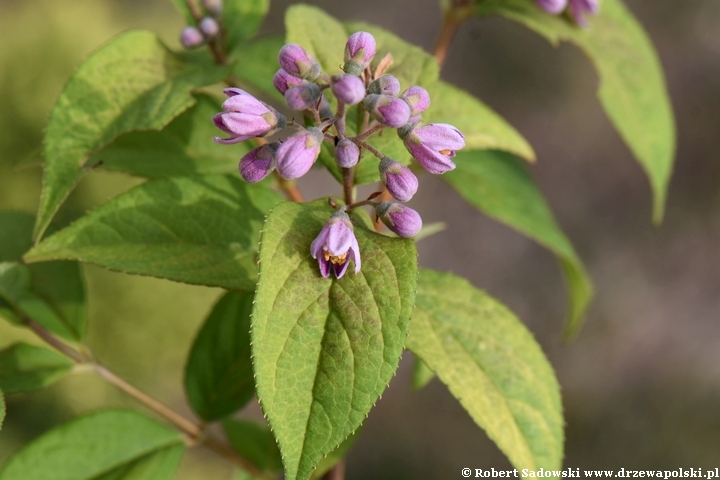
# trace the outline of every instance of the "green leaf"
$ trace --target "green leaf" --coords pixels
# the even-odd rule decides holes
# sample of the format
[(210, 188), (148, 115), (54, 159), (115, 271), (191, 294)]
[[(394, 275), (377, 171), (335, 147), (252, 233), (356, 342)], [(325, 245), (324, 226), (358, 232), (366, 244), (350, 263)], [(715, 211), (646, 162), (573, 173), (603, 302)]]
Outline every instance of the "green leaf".
[(254, 422), (231, 419), (223, 421), (223, 427), (230, 443), (235, 451), (249, 460), (263, 471), (275, 473), (282, 471), (282, 460), (280, 452), (272, 433), (268, 427)]
[(471, 204), (491, 217), (515, 229), (533, 239), (551, 251), (557, 256), (569, 290), (569, 311), (564, 333), (567, 339), (577, 334), (582, 324), (582, 316), (593, 294), (591, 283), (584, 268), (571, 243), (559, 228), (543, 196), (534, 183), (522, 162), (510, 154), (497, 151), (470, 151), (458, 153), (454, 160), (457, 165), (456, 169), (441, 176)]
[(18, 343), (0, 351), (0, 389), (8, 393), (23, 392), (29, 392), (41, 389), (50, 385), (59, 379), (72, 369), (74, 363), (69, 359), (51, 350), (23, 343)]
[(492, 149), (508, 151), (531, 161), (535, 161), (535, 153), (527, 141), (510, 125), (496, 113), (472, 95), (447, 83), (440, 81), (431, 100), (431, 106), (423, 116), (426, 122), (449, 123), (459, 129), (465, 135), (466, 145), (466, 150), (482, 149)]
[(185, 373), (185, 388), (190, 404), (198, 415), (206, 421), (218, 420), (231, 414), (244, 406), (254, 396), (254, 382), (250, 352), (250, 317), (254, 295), (246, 292), (227, 292), (215, 306), (194, 341), (188, 360)]
[(195, 96), (198, 102), (160, 131), (131, 132), (120, 137), (98, 153), (92, 155), (87, 164), (94, 165), (101, 161), (102, 168), (114, 171), (120, 171), (139, 176), (154, 178), (200, 174), (225, 173), (237, 172), (239, 159), (252, 148), (245, 142), (230, 148), (212, 141), (212, 136), (223, 136), (210, 119), (221, 110), (220, 102), (209, 96), (200, 94)]
[[(11, 262), (19, 259), (32, 246), (33, 216), (22, 212), (0, 212), (0, 260), (6, 263), (0, 263), (0, 316), (16, 323), (21, 323), (19, 316), (27, 315), (49, 330), (69, 340), (77, 341), (83, 338), (87, 322), (84, 281), (79, 266), (73, 262), (55, 262), (27, 267)], [(13, 280), (12, 275), (21, 275)]]
[(146, 31), (130, 31), (115, 38), (92, 55), (75, 73), (66, 86), (51, 113), (44, 139), (44, 153), (45, 157), (43, 189), (34, 235), (36, 240), (40, 238), (60, 205), (87, 170), (84, 166), (89, 155), (97, 151), (123, 133), (138, 130), (159, 130), (195, 103), (190, 91), (197, 87), (221, 81), (227, 69), (215, 66), (206, 52), (172, 53), (153, 33)]
[(413, 367), (412, 378), (411, 383), (414, 390), (419, 390), (425, 387), (430, 381), (436, 377), (435, 373), (421, 358), (416, 358)]
[[(366, 31), (373, 34), (378, 48), (371, 67), (373, 70), (388, 52), (392, 54), (394, 62), (387, 72), (398, 78), (403, 89), (415, 85), (419, 85), (428, 90), (432, 97), (439, 75), (439, 67), (434, 58), (420, 48), (410, 44), (384, 29), (360, 22), (354, 22), (343, 24), (317, 7), (305, 5), (294, 5), (287, 10), (285, 20), (287, 31), (287, 42), (300, 44), (321, 64), (324, 72), (330, 75), (341, 73), (345, 45), (349, 35), (357, 31)], [(368, 142), (389, 157), (407, 164), (411, 158), (402, 142), (391, 129), (373, 137)], [(371, 154), (366, 153), (355, 169), (355, 183), (359, 185), (379, 181), (378, 165), (379, 160)], [(331, 149), (325, 147), (321, 160), (336, 178), (340, 178), (340, 172), (335, 164)], [(356, 117), (357, 107), (350, 109), (348, 116), (348, 130), (354, 133), (357, 125)]]
[(361, 429), (359, 429), (349, 436), (334, 450), (324, 458), (319, 463), (311, 478), (314, 479), (320, 479), (340, 461), (344, 458), (348, 451), (354, 443)]
[[(125, 410), (108, 410), (81, 417), (48, 432), (20, 451), (8, 461), (0, 472), (0, 480), (95, 480), (99, 478), (107, 480), (103, 475), (109, 475), (114, 470), (121, 469), (154, 453), (170, 455), (166, 450), (174, 449), (175, 459), (179, 457), (177, 450), (182, 448), (182, 438), (179, 433), (136, 412)], [(113, 480), (121, 478), (164, 480), (173, 478), (169, 473), (171, 461), (152, 460), (166, 466), (156, 469), (157, 476), (144, 476), (138, 472), (135, 476), (110, 476)]]
[(259, 233), (265, 214), (282, 198), (264, 185), (250, 185), (233, 175), (215, 175), (211, 176), (183, 177), (155, 180), (136, 187), (94, 210), (69, 227), (47, 238), (24, 257), (27, 263), (60, 259), (70, 259), (97, 264), (111, 269), (135, 274), (148, 275), (188, 283), (246, 290), (254, 290), (257, 268), (255, 262)]
[(222, 23), (227, 35), (228, 52), (232, 52), (245, 47), (242, 43), (256, 34), (261, 24), (269, 9), (269, 0), (224, 0), (223, 5), (223, 10)]
[(136, 460), (114, 469), (107, 473), (93, 478), (93, 480), (171, 480), (175, 478), (180, 465), (185, 448), (183, 444), (179, 444), (155, 451)]
[(187, 25), (195, 25), (195, 19), (190, 9), (186, 0), (169, 0), (174, 4), (178, 11), (182, 14)]
[(408, 348), (432, 369), (478, 424), (507, 456), (516, 469), (539, 469), (556, 470), (561, 467), (563, 455), (563, 423), (561, 399), (558, 384), (551, 366), (531, 334), (510, 311), (497, 301), (464, 280), (451, 274), (422, 270), (419, 277), (417, 302), (407, 343)]
[(352, 264), (341, 280), (321, 278), (317, 261), (310, 256), (310, 245), (332, 213), (325, 198), (308, 204), (281, 203), (269, 215), (264, 227), (260, 250), (260, 272), (252, 318), (252, 347), (258, 397), (283, 453), (287, 480), (307, 479), (321, 459), (333, 450), (349, 435), (357, 429), (396, 371), (409, 325), (409, 319), (414, 301), (417, 267), (416, 248), (411, 240), (385, 237), (355, 225), (355, 232), (359, 245), (362, 268), (356, 275)]
[(665, 199), (675, 153), (675, 122), (660, 62), (651, 41), (639, 23), (620, 0), (603, 0), (599, 14), (590, 19), (590, 28), (585, 30), (569, 22), (566, 18), (545, 13), (532, 2), (525, 0), (485, 0), (477, 3), (476, 10), (479, 15), (498, 14), (519, 22), (543, 36), (556, 46), (561, 41), (568, 41), (580, 47), (592, 61), (600, 77), (599, 97), (606, 112), (618, 131), (648, 175), (653, 191), (653, 221), (660, 222), (663, 216)]

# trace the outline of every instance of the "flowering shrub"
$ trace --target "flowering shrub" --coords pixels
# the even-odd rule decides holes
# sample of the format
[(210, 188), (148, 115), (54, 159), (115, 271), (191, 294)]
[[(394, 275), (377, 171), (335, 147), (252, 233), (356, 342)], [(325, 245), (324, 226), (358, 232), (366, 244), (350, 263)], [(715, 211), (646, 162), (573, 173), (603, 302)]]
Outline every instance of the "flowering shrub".
[[(405, 348), (415, 354), (415, 388), (437, 376), (517, 468), (557, 470), (562, 464), (564, 436), (560, 390), (550, 364), (524, 324), (499, 302), (453, 274), (419, 268), (415, 242), (440, 230), (405, 204), (419, 194), (423, 173), (437, 174), (472, 205), (539, 242), (557, 256), (568, 284), (569, 306), (565, 337), (576, 336), (593, 289), (577, 253), (559, 228), (523, 162), (536, 160), (532, 148), (515, 129), (479, 100), (439, 79), (440, 68), (458, 25), (473, 15), (500, 15), (520, 22), (554, 42), (562, 39), (579, 45), (593, 60), (601, 78), (600, 101), (649, 177), (654, 193), (654, 219), (660, 221), (674, 150), (673, 120), (659, 64), (642, 29), (618, 0), (464, 0), (445, 2), (444, 23), (433, 56), (380, 28), (361, 23), (342, 23), (314, 7), (298, 5), (287, 10), (287, 38), (254, 38), (268, 5), (264, 0), (175, 1), (189, 24), (179, 33), (183, 51), (172, 51), (149, 31), (127, 31), (98, 50), (73, 74), (53, 110), (45, 132), (43, 193), (36, 218), (16, 212), (0, 212), (0, 316), (35, 333), (53, 349), (19, 343), (0, 352), (0, 388), (6, 395), (40, 389), (83, 364), (154, 412), (159, 420), (129, 409), (101, 411), (79, 418), (48, 432), (18, 452), (0, 470), (0, 480), (25, 479), (174, 478), (185, 449), (202, 445), (235, 464), (245, 478), (342, 479), (343, 459), (362, 423), (394, 375)], [(188, 356), (183, 388), (197, 419), (189, 419), (138, 390), (102, 364), (83, 342), (88, 321), (81, 261), (113, 270), (226, 289), (197, 335)], [(120, 171), (149, 179), (67, 225), (56, 225), (46, 234), (56, 213), (80, 179), (96, 169)], [(338, 182), (336, 195), (307, 201), (296, 181), (314, 168), (326, 169)], [(232, 418), (256, 395), (269, 425)], [(229, 442), (217, 438), (207, 424), (221, 422)], [(357, 198), (358, 185), (376, 185), (366, 198)], [(0, 422), (6, 409), (0, 392)]]

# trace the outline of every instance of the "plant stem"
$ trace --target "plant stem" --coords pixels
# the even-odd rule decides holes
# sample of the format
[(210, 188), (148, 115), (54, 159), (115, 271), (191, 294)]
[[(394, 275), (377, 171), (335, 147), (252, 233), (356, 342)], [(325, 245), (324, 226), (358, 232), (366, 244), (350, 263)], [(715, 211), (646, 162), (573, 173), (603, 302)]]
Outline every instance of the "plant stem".
[(357, 143), (356, 143), (359, 147), (364, 148), (371, 152), (372, 153), (377, 157), (381, 159), (385, 158), (385, 155), (384, 155), (378, 150), (373, 147), (367, 143), (362, 141), (361, 141)]
[(377, 123), (372, 127), (368, 129), (362, 133), (350, 139), (355, 142), (363, 141), (369, 137), (383, 129), (384, 125)]
[(306, 202), (302, 194), (298, 188), (294, 180), (288, 180), (282, 177), (276, 169), (274, 173), (278, 182), (279, 187), (288, 198), (293, 201), (299, 203)]
[(344, 459), (340, 459), (323, 477), (322, 480), (344, 480), (345, 466)]
[(188, 437), (190, 441), (206, 447), (246, 470), (255, 476), (262, 478), (269, 478), (264, 472), (251, 462), (215, 439), (206, 435), (202, 427), (196, 423), (186, 418), (147, 394), (138, 389), (108, 369), (95, 361), (88, 355), (81, 352), (59, 340), (34, 320), (28, 317), (24, 317), (24, 323), (35, 333), (47, 343), (78, 364), (89, 365), (93, 371), (106, 381), (124, 392), (163, 418)]
[(349, 168), (342, 168), (344, 201), (345, 201), (346, 205), (351, 205), (354, 200), (353, 196), (354, 178), (354, 167)]
[(468, 0), (452, 0), (452, 7), (445, 12), (443, 24), (437, 38), (433, 54), (441, 68), (445, 61), (448, 51), (460, 24), (472, 14), (472, 6)]

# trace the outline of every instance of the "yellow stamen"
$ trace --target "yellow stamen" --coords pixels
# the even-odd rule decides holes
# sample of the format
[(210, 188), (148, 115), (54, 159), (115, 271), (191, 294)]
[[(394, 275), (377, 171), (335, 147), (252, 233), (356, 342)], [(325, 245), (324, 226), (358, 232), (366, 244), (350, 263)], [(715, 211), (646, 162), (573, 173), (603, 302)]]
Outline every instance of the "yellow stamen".
[(445, 150), (440, 150), (439, 152), (441, 155), (448, 156), (452, 153), (452, 150), (450, 149), (443, 149)]
[(324, 249), (324, 260), (329, 261), (334, 264), (338, 264), (341, 265), (345, 263), (347, 259), (347, 252), (337, 256), (330, 254), (330, 252), (329, 251)]

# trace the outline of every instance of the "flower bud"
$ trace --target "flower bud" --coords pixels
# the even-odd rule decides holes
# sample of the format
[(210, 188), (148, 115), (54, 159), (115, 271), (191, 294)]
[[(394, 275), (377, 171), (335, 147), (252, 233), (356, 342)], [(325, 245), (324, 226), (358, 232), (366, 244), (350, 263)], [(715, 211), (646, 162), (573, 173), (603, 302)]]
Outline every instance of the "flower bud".
[(387, 202), (383, 201), (376, 205), (376, 214), (389, 229), (401, 237), (409, 238), (414, 236), (422, 229), (422, 220), (419, 214), (415, 210), (400, 204)]
[(347, 105), (354, 105), (361, 102), (364, 98), (366, 94), (365, 87), (363, 81), (357, 76), (349, 74), (343, 74), (339, 75), (334, 75), (331, 79), (332, 84), (331, 89), (333, 93), (339, 101)]
[(398, 135), (403, 141), (407, 150), (430, 174), (441, 174), (454, 169), (456, 165), (450, 159), (454, 157), (457, 150), (465, 147), (465, 137), (461, 132), (451, 125), (445, 124), (432, 124), (410, 123), (398, 129)]
[(201, 32), (196, 27), (190, 26), (186, 26), (181, 32), (180, 37), (180, 41), (184, 48), (188, 49), (192, 49), (198, 47), (204, 43), (204, 38)]
[(273, 83), (278, 92), (284, 95), (289, 88), (303, 84), (303, 80), (297, 77), (291, 75), (284, 70), (280, 68), (273, 77)]
[(341, 139), (335, 147), (335, 157), (339, 166), (343, 168), (350, 168), (354, 166), (358, 163), (360, 154), (359, 149), (353, 142), (347, 139)]
[(221, 16), (223, 4), (222, 0), (202, 0), (202, 3), (206, 11), (211, 15), (216, 18)]
[(290, 179), (298, 178), (307, 173), (317, 159), (319, 155), (324, 135), (321, 129), (314, 127), (308, 129), (297, 133), (283, 142), (278, 149), (276, 157), (277, 163), (277, 170), (283, 178)]
[(536, 0), (536, 2), (541, 8), (549, 13), (554, 14), (558, 14), (562, 12), (567, 6), (568, 0)]
[(205, 17), (200, 20), (199, 24), (199, 28), (204, 35), (208, 38), (212, 38), (216, 36), (219, 32), (220, 28), (216, 20), (210, 17)]
[(400, 83), (393, 75), (383, 75), (369, 84), (368, 89), (368, 93), (375, 94), (380, 94), (396, 96), (400, 93)]
[(212, 137), (215, 142), (223, 144), (232, 144), (241, 142), (250, 138), (268, 136), (286, 127), (286, 118), (270, 107), (239, 88), (228, 88), (223, 91), (229, 98), (221, 105), (225, 111), (215, 115), (213, 121), (217, 127), (226, 133), (230, 134), (229, 138)]
[(585, 15), (585, 13), (595, 15), (599, 10), (599, 0), (569, 0), (568, 10), (579, 26), (584, 27), (588, 27), (588, 21)]
[(370, 64), (376, 52), (376, 43), (374, 37), (369, 33), (360, 31), (353, 34), (349, 37), (345, 47), (343, 71), (349, 74), (360, 75)]
[(261, 181), (266, 177), (275, 169), (276, 163), (275, 155), (281, 143), (273, 142), (255, 148), (242, 157), (238, 167), (240, 173), (243, 179), (250, 183), (255, 183)]
[(402, 202), (406, 202), (410, 200), (416, 192), (418, 188), (418, 179), (407, 167), (396, 161), (387, 157), (381, 160), (379, 165), (380, 179), (394, 198)]
[(320, 99), (321, 95), (321, 91), (319, 87), (313, 83), (305, 82), (303, 84), (289, 88), (285, 93), (285, 99), (287, 104), (291, 109), (299, 111), (315, 107)]
[(355, 264), (355, 274), (359, 273), (361, 267), (360, 252), (359, 247), (350, 218), (345, 212), (339, 210), (334, 212), (310, 246), (311, 256), (318, 260), (320, 272), (324, 278), (328, 278), (332, 270), (336, 278), (340, 279), (346, 271), (351, 259)]
[(320, 65), (300, 46), (296, 44), (286, 44), (280, 50), (278, 56), (278, 61), (281, 67), (289, 74), (312, 82), (320, 75)]
[(394, 128), (398, 128), (404, 125), (408, 122), (410, 115), (410, 108), (405, 101), (395, 97), (387, 95), (382, 95), (372, 94), (366, 96), (364, 102), (365, 109), (378, 121), (383, 124)]
[(417, 86), (412, 86), (404, 91), (399, 97), (407, 102), (411, 109), (411, 118), (418, 116), (430, 106), (430, 98), (428, 93), (424, 88)]

